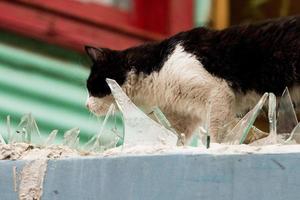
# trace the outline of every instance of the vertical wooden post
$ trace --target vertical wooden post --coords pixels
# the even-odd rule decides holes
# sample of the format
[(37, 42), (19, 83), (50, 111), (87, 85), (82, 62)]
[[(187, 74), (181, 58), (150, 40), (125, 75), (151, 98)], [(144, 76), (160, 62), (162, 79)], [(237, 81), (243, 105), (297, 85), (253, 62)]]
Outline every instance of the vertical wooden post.
[(230, 0), (213, 0), (213, 27), (216, 29), (223, 29), (229, 26), (230, 22)]

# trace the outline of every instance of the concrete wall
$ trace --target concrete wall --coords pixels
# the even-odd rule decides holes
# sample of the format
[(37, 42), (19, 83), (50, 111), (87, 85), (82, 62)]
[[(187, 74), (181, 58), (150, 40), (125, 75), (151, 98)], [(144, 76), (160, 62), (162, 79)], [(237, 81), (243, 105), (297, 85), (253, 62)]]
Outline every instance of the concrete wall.
[[(220, 199), (224, 200), (265, 199), (280, 199), (285, 200), (294, 199), (300, 199), (300, 154), (267, 154), (229, 155), (196, 155), (198, 154), (172, 155), (131, 156), (127, 157), (85, 158), (76, 159), (52, 160), (48, 161), (47, 171), (43, 186), (43, 200), (84, 200), (101, 199), (108, 200), (112, 199), (133, 200), (143, 200), (190, 199), (213, 200)], [(28, 161), (0, 161), (0, 200), (18, 199), (18, 193), (14, 191), (13, 180), (13, 169), (16, 165), (18, 173)]]

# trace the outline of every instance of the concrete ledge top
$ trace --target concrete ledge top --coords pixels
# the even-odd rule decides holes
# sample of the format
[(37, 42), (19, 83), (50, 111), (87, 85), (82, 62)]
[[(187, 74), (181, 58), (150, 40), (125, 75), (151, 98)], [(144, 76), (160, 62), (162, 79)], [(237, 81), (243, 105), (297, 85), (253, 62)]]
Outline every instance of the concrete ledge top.
[[(275, 152), (271, 153), (215, 154), (186, 152), (182, 153), (177, 152), (157, 154), (140, 155), (136, 152), (128, 155), (96, 157), (92, 156), (84, 157), (76, 157), (47, 161), (45, 174), (41, 186), (41, 199), (48, 200), (103, 199), (107, 200), (114, 199), (126, 199), (131, 200), (140, 199), (147, 200), (153, 199), (157, 200), (174, 199), (220, 199), (224, 200), (263, 199), (300, 199), (300, 153), (293, 151), (282, 153)], [(0, 161), (0, 189), (1, 199), (10, 200), (20, 197), (24, 169), (32, 164), (35, 160), (27, 160), (9, 161)], [(36, 171), (32, 171), (34, 177)]]

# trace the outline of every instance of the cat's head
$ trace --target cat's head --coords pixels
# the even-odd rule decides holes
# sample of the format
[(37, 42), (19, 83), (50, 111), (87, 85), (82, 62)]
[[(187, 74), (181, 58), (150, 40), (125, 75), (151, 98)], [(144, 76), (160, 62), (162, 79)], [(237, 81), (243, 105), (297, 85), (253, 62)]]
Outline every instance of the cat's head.
[(106, 113), (111, 103), (113, 103), (113, 98), (109, 87), (106, 82), (106, 78), (110, 78), (116, 80), (119, 85), (121, 86), (125, 83), (127, 74), (126, 64), (124, 52), (120, 51), (117, 51), (105, 48), (98, 48), (87, 46), (86, 45), (85, 49), (92, 62), (92, 64), (89, 77), (88, 78), (86, 84), (88, 92), (88, 97), (86, 105), (90, 111), (96, 114), (101, 115)]

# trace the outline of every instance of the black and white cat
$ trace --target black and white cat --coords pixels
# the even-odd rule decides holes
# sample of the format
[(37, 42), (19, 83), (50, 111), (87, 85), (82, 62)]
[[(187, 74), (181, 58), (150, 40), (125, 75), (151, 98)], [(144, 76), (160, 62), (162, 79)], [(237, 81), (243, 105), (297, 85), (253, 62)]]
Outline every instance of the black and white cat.
[(287, 17), (262, 22), (255, 24), (235, 26), (219, 31), (202, 28), (196, 28), (189, 31), (179, 33), (163, 41), (146, 44), (121, 51), (117, 51), (105, 48), (85, 47), (86, 51), (93, 62), (90, 75), (87, 81), (89, 96), (87, 103), (88, 109), (97, 114), (104, 114), (113, 100), (110, 90), (106, 83), (105, 78), (115, 79), (136, 105), (149, 107), (154, 106), (159, 106), (177, 131), (185, 134), (188, 139), (195, 129), (204, 122), (208, 105), (211, 104), (210, 129), (212, 141), (216, 142), (219, 128), (227, 122), (235, 118), (237, 113), (243, 113), (254, 106), (264, 92), (272, 92), (279, 96), (287, 85), (290, 89), (292, 97), (297, 105), (300, 100), (300, 90), (298, 86), (300, 82), (300, 17)]

